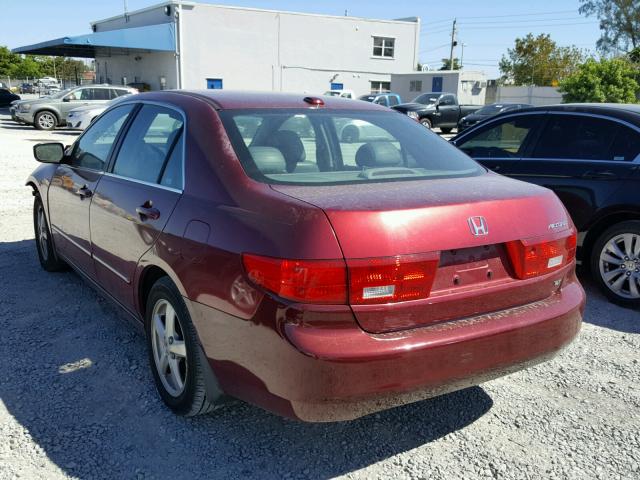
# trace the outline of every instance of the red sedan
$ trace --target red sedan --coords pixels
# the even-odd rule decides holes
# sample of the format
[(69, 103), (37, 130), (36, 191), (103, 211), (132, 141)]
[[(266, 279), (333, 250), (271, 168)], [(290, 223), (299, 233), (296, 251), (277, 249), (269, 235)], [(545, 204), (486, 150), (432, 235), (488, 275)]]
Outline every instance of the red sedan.
[(27, 181), (34, 191), (34, 221), (38, 254), (44, 270), (53, 271), (69, 265), (146, 327), (151, 369), (162, 400), (177, 414), (193, 415), (210, 411), (230, 395), (285, 416), (311, 421), (344, 420), (473, 385), (549, 358), (572, 340), (579, 331), (585, 296), (575, 274), (576, 231), (564, 207), (550, 190), (493, 174), (406, 116), (372, 104), (335, 98), (257, 93), (167, 91), (133, 96), (107, 110), (66, 151), (59, 142), (35, 145), (34, 156), (43, 163)]

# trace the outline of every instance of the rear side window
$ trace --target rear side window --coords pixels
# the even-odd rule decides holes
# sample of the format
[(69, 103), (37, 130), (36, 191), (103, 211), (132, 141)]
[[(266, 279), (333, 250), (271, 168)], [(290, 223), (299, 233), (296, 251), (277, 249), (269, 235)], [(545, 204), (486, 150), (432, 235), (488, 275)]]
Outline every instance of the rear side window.
[[(630, 129), (618, 123), (604, 119), (578, 115), (549, 115), (549, 119), (532, 154), (534, 158), (549, 159), (582, 160), (614, 160), (615, 158), (625, 160), (633, 160), (638, 153), (637, 134)], [(627, 135), (633, 136), (628, 140), (623, 137)]]
[(105, 88), (93, 88), (95, 89), (90, 89), (92, 92), (92, 100), (110, 100), (111, 98), (110, 94), (109, 89)]
[(439, 105), (446, 106), (450, 106), (455, 105), (455, 101), (453, 96), (449, 95), (446, 95), (442, 97), (439, 102)]
[(347, 183), (371, 183), (381, 181), (396, 181), (432, 178), (446, 178), (479, 175), (485, 172), (482, 168), (447, 142), (409, 118), (391, 111), (361, 111), (306, 109), (293, 110), (285, 109), (256, 110), (221, 110), (220, 115), (245, 172), (252, 178), (265, 183), (289, 183), (301, 185), (325, 185)]
[(111, 110), (105, 114), (90, 126), (77, 142), (71, 155), (70, 164), (73, 166), (87, 168), (100, 171), (104, 170), (105, 164), (118, 134), (129, 115), (133, 107), (132, 105), (122, 105)]
[(131, 92), (125, 89), (109, 89), (111, 93), (111, 99), (126, 95), (130, 94)]
[(168, 161), (176, 150), (176, 155), (180, 154), (180, 158), (173, 162), (181, 162), (181, 150), (177, 151), (176, 147), (179, 142), (183, 128), (182, 116), (178, 112), (165, 107), (153, 105), (144, 105), (136, 116), (129, 129), (118, 153), (113, 169), (114, 174), (137, 180), (153, 183), (160, 183)]
[(458, 147), (473, 158), (516, 158), (521, 156), (523, 148), (527, 143), (539, 121), (539, 115), (527, 115), (518, 117), (512, 117), (478, 130), (465, 137), (464, 142), (458, 143)]

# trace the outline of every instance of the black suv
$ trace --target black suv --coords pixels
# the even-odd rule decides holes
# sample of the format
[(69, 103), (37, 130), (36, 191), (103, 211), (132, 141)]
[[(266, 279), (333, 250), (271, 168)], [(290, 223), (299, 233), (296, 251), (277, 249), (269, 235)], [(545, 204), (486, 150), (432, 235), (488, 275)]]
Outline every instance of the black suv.
[(615, 104), (567, 104), (532, 108), (501, 114), (456, 136), (452, 142), (466, 153), (490, 169), (504, 175), (547, 187), (553, 190), (564, 203), (579, 231), (579, 258), (591, 271), (595, 280), (612, 302), (637, 308), (640, 302), (640, 106)]

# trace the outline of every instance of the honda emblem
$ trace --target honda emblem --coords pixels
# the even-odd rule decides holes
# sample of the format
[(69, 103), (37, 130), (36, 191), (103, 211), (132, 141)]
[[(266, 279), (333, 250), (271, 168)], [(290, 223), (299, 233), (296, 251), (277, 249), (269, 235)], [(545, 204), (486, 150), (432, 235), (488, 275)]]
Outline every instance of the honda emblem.
[(476, 236), (480, 236), (487, 235), (489, 232), (487, 223), (484, 217), (480, 216), (468, 217), (468, 224), (473, 235)]

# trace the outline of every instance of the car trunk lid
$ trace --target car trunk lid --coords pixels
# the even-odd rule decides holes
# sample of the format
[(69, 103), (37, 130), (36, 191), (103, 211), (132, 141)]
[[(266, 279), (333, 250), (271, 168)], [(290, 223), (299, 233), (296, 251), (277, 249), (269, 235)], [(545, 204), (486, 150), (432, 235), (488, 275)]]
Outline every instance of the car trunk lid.
[(523, 280), (516, 278), (506, 246), (507, 242), (534, 238), (572, 228), (566, 212), (553, 193), (542, 188), (489, 173), (477, 177), (348, 185), (314, 186), (274, 185), (274, 189), (322, 208), (331, 222), (348, 265), (355, 259), (385, 258), (404, 255), (436, 253), (438, 262), (429, 296), (423, 299), (364, 305), (350, 303), (355, 315), (362, 328), (370, 332), (379, 333), (408, 328), (491, 312), (540, 300), (547, 297), (556, 289), (561, 272)]

